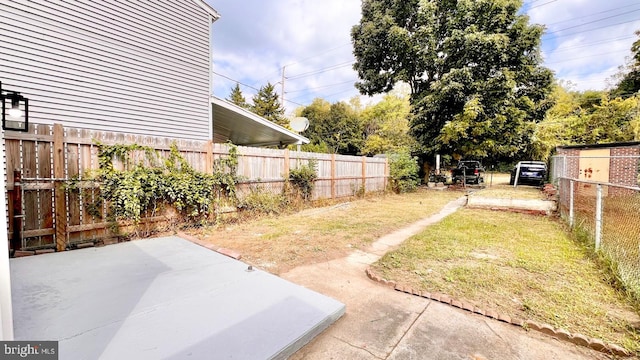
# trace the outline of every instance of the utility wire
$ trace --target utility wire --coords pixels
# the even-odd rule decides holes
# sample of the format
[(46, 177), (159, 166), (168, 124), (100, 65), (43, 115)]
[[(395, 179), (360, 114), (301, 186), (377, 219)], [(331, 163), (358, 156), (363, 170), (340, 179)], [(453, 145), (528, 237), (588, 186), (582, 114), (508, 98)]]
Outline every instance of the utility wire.
[(241, 82), (225, 75), (218, 73), (214, 71), (213, 74), (224, 78), (235, 82), (239, 84), (257, 91), (259, 91), (259, 89), (247, 84)]
[(546, 38), (544, 37), (548, 35), (547, 34), (543, 35), (543, 40), (549, 40), (558, 38), (563, 37), (575, 35), (579, 34), (593, 31), (614, 26), (638, 21), (638, 19), (632, 19), (634, 20), (630, 20), (608, 25), (598, 27), (591, 29), (576, 32), (567, 34), (562, 34), (550, 37), (551, 38)]
[(603, 53), (593, 54), (585, 56), (579, 57), (573, 57), (573, 58), (556, 61), (550, 62), (545, 62), (545, 65), (554, 64), (572, 61), (582, 59), (594, 57), (599, 56), (612, 54), (615, 53), (626, 52), (630, 51), (625, 49), (626, 50), (611, 51)]
[(351, 42), (347, 42), (349, 43), (344, 43), (335, 47), (326, 50), (315, 54), (316, 55), (309, 56), (302, 59), (297, 60), (291, 63), (284, 65), (285, 66), (289, 66), (303, 62), (307, 60), (315, 58), (320, 57), (320, 56), (338, 49), (343, 47), (347, 45), (351, 45)]
[[(580, 24), (571, 26), (553, 31), (548, 33), (548, 34), (552, 34), (571, 29), (598, 22), (609, 19), (621, 16), (640, 11), (640, 9), (635, 9), (637, 10), (630, 11), (623, 14), (619, 14), (605, 17), (594, 20)], [(636, 20), (631, 20), (634, 21)]]
[(638, 6), (638, 4), (630, 4), (632, 5), (628, 5), (620, 7), (602, 11), (599, 12), (586, 15), (580, 17), (563, 20), (552, 23), (546, 24), (547, 25), (554, 25), (562, 23), (574, 21), (590, 17), (597, 15), (606, 13), (634, 6)]
[(358, 80), (357, 79), (353, 79), (353, 80), (346, 81), (338, 83), (331, 84), (314, 87), (310, 88), (295, 90), (285, 92), (288, 94), (293, 93), (319, 89), (336, 86), (341, 85), (348, 83), (354, 83)]
[(553, 0), (549, 1), (545, 3), (531, 7), (527, 10), (529, 10), (541, 7), (552, 3), (557, 1), (559, 0)]
[(287, 79), (292, 80), (301, 78), (322, 73), (351, 65), (355, 62), (355, 60), (351, 60), (349, 61), (337, 64), (324, 68), (307, 72), (305, 73), (295, 75), (287, 77)]
[(572, 46), (566, 47), (560, 47), (553, 50), (552, 53), (556, 53), (585, 47), (589, 47), (593, 45), (596, 45), (604, 43), (608, 43), (614, 41), (623, 40), (636, 37), (634, 35), (630, 35), (628, 36), (621, 37), (610, 39), (606, 39), (594, 42), (586, 43), (579, 45)]

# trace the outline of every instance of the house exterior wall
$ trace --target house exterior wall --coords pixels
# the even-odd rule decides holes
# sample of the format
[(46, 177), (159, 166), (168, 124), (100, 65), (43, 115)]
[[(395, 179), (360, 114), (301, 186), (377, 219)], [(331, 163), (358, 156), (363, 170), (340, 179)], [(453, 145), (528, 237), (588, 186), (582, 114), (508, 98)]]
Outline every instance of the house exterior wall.
[(207, 140), (211, 138), (210, 94), (211, 68), (211, 23), (217, 19), (215, 12), (196, 0), (123, 1), (113, 0), (77, 0), (70, 2), (39, 0), (13, 0), (0, 2), (0, 79), (4, 88), (20, 92), (30, 99), (29, 122), (46, 124), (61, 123), (66, 126), (135, 134)]

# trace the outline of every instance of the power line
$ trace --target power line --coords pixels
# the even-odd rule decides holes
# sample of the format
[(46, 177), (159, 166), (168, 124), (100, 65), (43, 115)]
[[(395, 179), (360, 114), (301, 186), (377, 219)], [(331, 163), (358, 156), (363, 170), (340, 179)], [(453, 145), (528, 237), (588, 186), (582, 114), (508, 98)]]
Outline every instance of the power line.
[(552, 51), (552, 53), (556, 53), (585, 47), (589, 47), (593, 45), (596, 45), (604, 43), (608, 43), (614, 41), (623, 40), (636, 37), (634, 35), (630, 35), (628, 36), (621, 37), (610, 39), (606, 39), (594, 42), (586, 43), (579, 45), (557, 48)]
[(627, 7), (638, 6), (638, 4), (630, 4), (632, 5), (628, 5), (620, 7), (602, 11), (595, 13), (575, 18), (573, 18), (556, 22), (547, 24), (545, 25), (554, 25), (566, 22), (574, 21), (593, 16), (622, 9), (627, 8)]
[(305, 58), (295, 61), (284, 66), (289, 66), (300, 63), (307, 60), (315, 58), (343, 47), (347, 45), (351, 45), (351, 42), (347, 42), (349, 43), (344, 43), (335, 47), (326, 50), (315, 54), (316, 55), (309, 56)]
[(291, 91), (285, 92), (288, 94), (293, 93), (319, 89), (336, 86), (341, 85), (348, 83), (356, 83), (354, 82), (358, 80), (357, 79), (353, 79), (353, 80), (346, 81), (338, 83), (331, 84), (314, 87), (310, 88), (302, 89)]
[(549, 1), (545, 3), (531, 7), (528, 10), (534, 9), (539, 7), (543, 7), (542, 6), (550, 4), (559, 0), (552, 0), (550, 1)]
[(355, 60), (351, 60), (349, 61), (337, 64), (324, 68), (308, 72), (287, 77), (287, 79), (292, 80), (301, 78), (322, 73), (340, 68), (351, 65), (355, 62)]
[(247, 84), (241, 82), (225, 75), (218, 73), (214, 71), (213, 74), (224, 78), (235, 82), (239, 84), (257, 91), (259, 91), (259, 89)]
[(612, 51), (603, 53), (587, 55), (588, 56), (576, 57), (572, 58), (558, 61), (550, 62), (545, 62), (545, 65), (561, 63), (571, 61), (588, 58), (599, 56), (612, 54), (615, 53), (626, 52), (630, 51), (625, 49), (625, 50)]
[(549, 40), (567, 36), (570, 36), (579, 34), (593, 31), (598, 30), (605, 28), (628, 23), (638, 21), (638, 19), (632, 19), (634, 20), (630, 20), (613, 24), (603, 26), (581, 31), (576, 32), (567, 34), (562, 34), (558, 35), (548, 38), (544, 38), (547, 34), (543, 35), (543, 41), (544, 40)]
[(575, 25), (561, 29), (550, 32), (547, 34), (552, 34), (560, 32), (566, 30), (579, 27), (590, 24), (609, 19), (629, 14), (631, 13), (640, 11), (640, 9), (635, 9), (637, 10), (630, 11), (623, 14), (619, 14), (601, 18), (587, 22), (581, 24)]
[[(347, 42), (349, 43), (344, 43), (339, 45), (320, 52), (315, 54), (315, 55), (310, 56), (297, 60), (296, 60), (291, 63), (284, 65), (286, 67), (300, 63), (310, 59), (316, 58), (341, 48), (347, 45), (351, 45), (351, 42)], [(271, 76), (275, 74), (280, 73), (280, 70), (277, 71), (266, 76), (257, 81), (260, 82), (271, 77)]]

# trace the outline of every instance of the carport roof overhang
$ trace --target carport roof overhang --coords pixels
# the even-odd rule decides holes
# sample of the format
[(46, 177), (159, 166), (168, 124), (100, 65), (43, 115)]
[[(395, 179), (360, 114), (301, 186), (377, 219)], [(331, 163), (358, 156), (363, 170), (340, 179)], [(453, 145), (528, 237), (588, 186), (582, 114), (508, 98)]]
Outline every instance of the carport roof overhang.
[(259, 147), (272, 146), (281, 146), (295, 144), (308, 144), (310, 140), (251, 112), (228, 101), (214, 96), (211, 97), (213, 129), (213, 142), (224, 142), (231, 141), (234, 145)]

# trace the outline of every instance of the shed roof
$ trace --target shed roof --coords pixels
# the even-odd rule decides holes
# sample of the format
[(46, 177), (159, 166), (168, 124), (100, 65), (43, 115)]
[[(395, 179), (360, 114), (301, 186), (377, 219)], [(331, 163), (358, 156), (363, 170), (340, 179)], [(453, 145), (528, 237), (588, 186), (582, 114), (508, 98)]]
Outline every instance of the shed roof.
[(272, 122), (254, 113), (216, 96), (211, 97), (213, 124), (213, 141), (217, 143), (231, 141), (234, 145), (259, 147), (272, 146), (281, 146), (295, 144), (306, 144), (310, 142), (309, 139)]
[(640, 146), (640, 141), (634, 141), (632, 142), (616, 142), (610, 143), (590, 144), (576, 145), (558, 146), (557, 149), (594, 149), (603, 148), (626, 147), (631, 147)]

